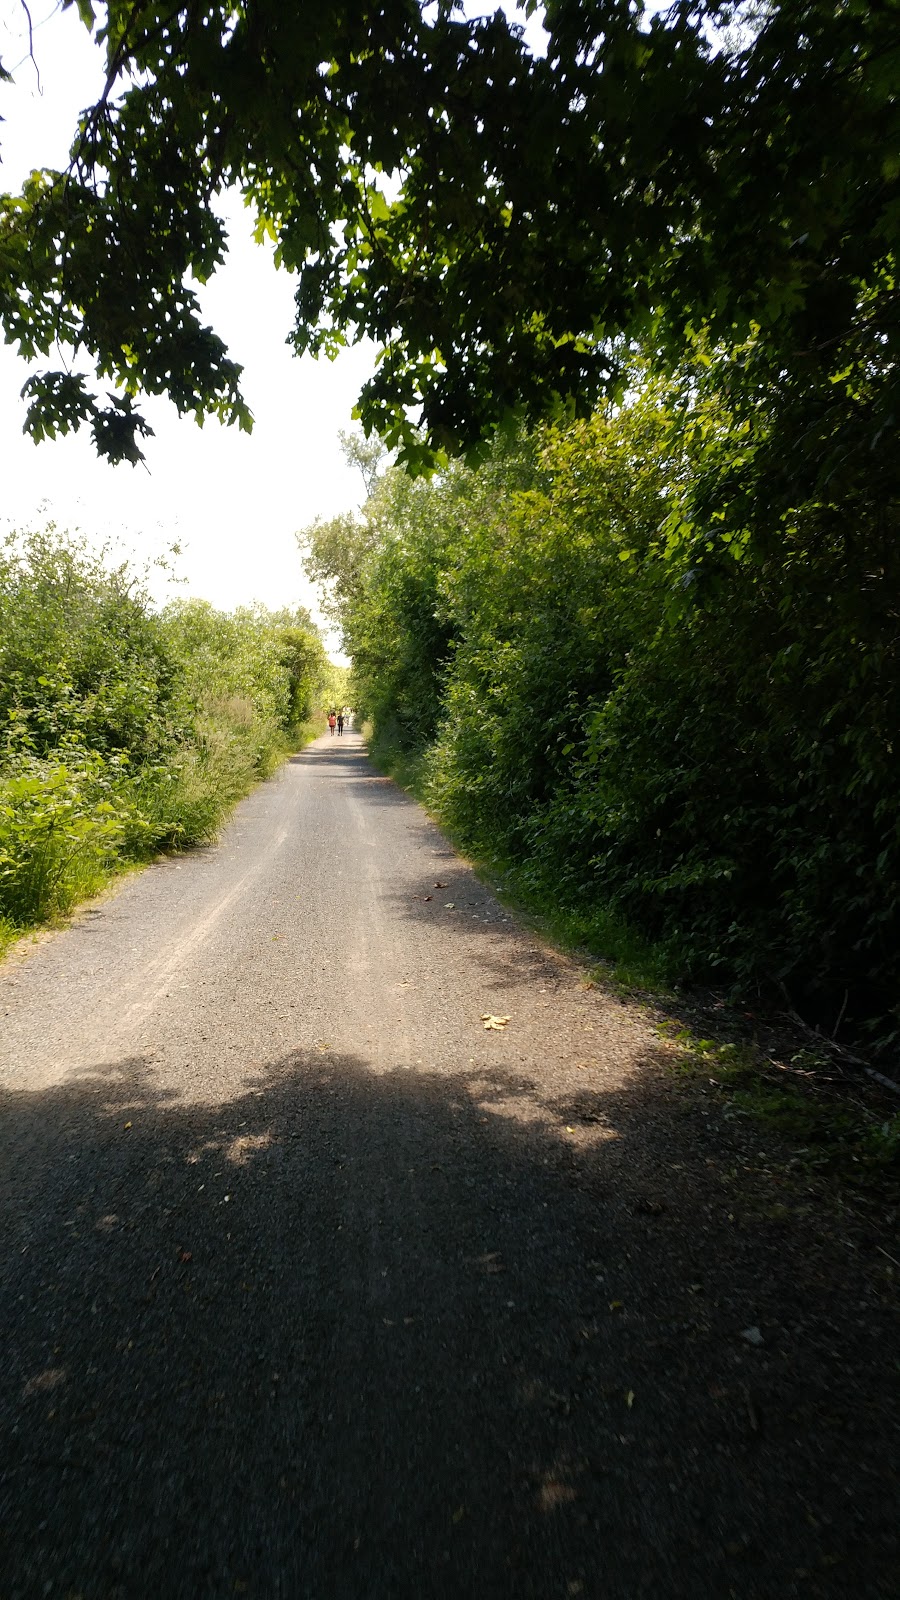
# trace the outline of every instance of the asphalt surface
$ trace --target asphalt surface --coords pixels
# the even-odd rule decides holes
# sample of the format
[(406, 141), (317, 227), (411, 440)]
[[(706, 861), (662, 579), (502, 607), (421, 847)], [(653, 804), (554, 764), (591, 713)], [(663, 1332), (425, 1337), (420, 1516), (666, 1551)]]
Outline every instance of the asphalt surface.
[[(898, 1436), (879, 1387), (883, 1309), (851, 1265), (840, 1289), (853, 1309), (854, 1360), (871, 1378), (843, 1409), (836, 1378), (847, 1355), (828, 1244), (811, 1232), (799, 1270), (774, 1230), (744, 1214), (726, 1172), (756, 1151), (672, 1088), (648, 1019), (594, 988), (515, 925), (415, 805), (373, 770), (354, 734), (319, 740), (243, 803), (217, 846), (154, 864), (76, 922), (0, 968), (0, 1313), (0, 1598), (226, 1597), (398, 1600), (435, 1596), (686, 1597), (890, 1594), (898, 1542), (887, 1500)], [(510, 1020), (485, 1031), (484, 1013)]]

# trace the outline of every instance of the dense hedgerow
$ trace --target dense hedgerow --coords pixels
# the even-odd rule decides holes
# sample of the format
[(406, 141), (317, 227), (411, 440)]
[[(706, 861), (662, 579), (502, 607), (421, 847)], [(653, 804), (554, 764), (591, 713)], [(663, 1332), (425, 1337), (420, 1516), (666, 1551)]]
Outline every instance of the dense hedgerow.
[(184, 846), (211, 838), (231, 804), (302, 741), (329, 672), (321, 639), (305, 612), (270, 613), (259, 607), (224, 615), (201, 601), (179, 601), (156, 613), (140, 583), (126, 567), (110, 569), (82, 544), (50, 529), (24, 536), (10, 535), (0, 547), (0, 920), (7, 933), (56, 915), (99, 886), (113, 867), (165, 847)]
[(779, 384), (752, 343), (726, 355), (700, 352), (692, 370), (662, 381), (637, 371), (627, 402), (581, 422), (502, 444), (479, 469), (453, 467), (427, 484), (386, 473), (361, 517), (308, 530), (313, 575), (329, 578), (354, 665), (357, 703), (374, 719), (377, 740), (414, 756), (434, 810), (473, 852), (514, 865), (517, 879), (609, 928), (619, 921), (669, 949), (682, 974), (786, 994), (811, 1017), (888, 1040), (897, 1027), (900, 986), (900, 809), (895, 742), (900, 724), (898, 465), (870, 404), (871, 350), (850, 356), (824, 400), (818, 381), (806, 394)]

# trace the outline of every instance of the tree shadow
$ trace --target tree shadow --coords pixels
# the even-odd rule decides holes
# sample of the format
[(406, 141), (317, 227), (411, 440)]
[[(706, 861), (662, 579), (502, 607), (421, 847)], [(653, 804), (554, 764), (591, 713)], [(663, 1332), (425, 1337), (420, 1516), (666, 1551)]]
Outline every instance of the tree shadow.
[(436, 825), (429, 822), (424, 825), (433, 832), (432, 869), (413, 889), (408, 882), (400, 891), (383, 891), (382, 899), (388, 914), (415, 925), (425, 942), (433, 940), (437, 959), (444, 936), (449, 934), (469, 948), (471, 959), (485, 977), (490, 979), (499, 999), (506, 991), (515, 992), (521, 1010), (523, 985), (555, 987), (572, 971), (570, 959), (537, 942), (534, 935), (478, 878), (473, 868), (453, 851)]
[[(390, 778), (376, 771), (363, 744), (347, 743), (337, 737), (324, 743), (317, 743), (289, 758), (288, 764), (319, 768), (321, 775), (336, 778), (342, 785), (359, 791), (360, 798), (365, 800), (366, 805), (389, 805), (407, 809), (426, 823), (424, 814), (414, 801)], [(426, 825), (430, 827), (435, 826), (429, 820)]]
[[(889, 1483), (892, 1434), (871, 1347), (878, 1318), (854, 1332), (862, 1383), (845, 1407), (834, 1381), (844, 1329), (821, 1245), (787, 1258), (778, 1228), (726, 1215), (742, 1193), (723, 1189), (686, 1121), (682, 1141), (648, 1061), (640, 1085), (548, 1099), (526, 1070), (477, 1067), (452, 1071), (381, 1070), (360, 1057), (308, 1051), (250, 1069), (241, 1095), (217, 1106), (189, 1104), (162, 1088), (144, 1059), (113, 1061), (45, 1091), (2, 1095), (3, 1311), (9, 1342), (0, 1385), (0, 1592), (5, 1596), (406, 1596), (767, 1596), (799, 1593), (796, 1568), (811, 1574), (803, 1594), (886, 1594), (897, 1532), (888, 1511), (844, 1494)], [(868, 1429), (864, 1481), (846, 1465), (846, 1426)], [(763, 1328), (762, 1349), (742, 1338), (749, 1321)]]
[(325, 744), (314, 744), (287, 758), (287, 765), (322, 765), (355, 768), (363, 764), (368, 764), (368, 759), (364, 750), (335, 739)]

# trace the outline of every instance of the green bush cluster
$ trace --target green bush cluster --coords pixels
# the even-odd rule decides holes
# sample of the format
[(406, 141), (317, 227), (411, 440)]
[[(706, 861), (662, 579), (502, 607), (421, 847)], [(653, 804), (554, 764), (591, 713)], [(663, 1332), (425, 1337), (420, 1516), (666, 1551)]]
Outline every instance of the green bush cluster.
[(360, 518), (309, 530), (312, 574), (329, 578), (355, 670), (355, 701), (374, 721), (376, 746), (416, 755), (420, 782), (437, 813), (473, 853), (512, 866), (517, 884), (601, 929), (631, 928), (666, 952), (683, 977), (770, 989), (826, 1025), (896, 1038), (900, 968), (900, 809), (895, 742), (900, 721), (900, 632), (898, 628), (900, 463), (882, 435), (873, 351), (846, 352), (823, 400), (820, 372), (805, 393), (782, 382), (752, 339), (727, 353), (698, 347), (690, 367), (663, 379), (637, 364), (625, 400), (584, 420), (501, 442), (479, 467), (452, 467), (425, 484), (386, 473)]
[(111, 569), (83, 545), (51, 528), (23, 536), (10, 534), (0, 547), (0, 938), (61, 913), (99, 887), (112, 869), (163, 848), (186, 846), (212, 837), (230, 806), (305, 738), (330, 670), (320, 636), (305, 611), (273, 613), (258, 607), (224, 615), (201, 601), (178, 601), (157, 613), (140, 583), (126, 567)]

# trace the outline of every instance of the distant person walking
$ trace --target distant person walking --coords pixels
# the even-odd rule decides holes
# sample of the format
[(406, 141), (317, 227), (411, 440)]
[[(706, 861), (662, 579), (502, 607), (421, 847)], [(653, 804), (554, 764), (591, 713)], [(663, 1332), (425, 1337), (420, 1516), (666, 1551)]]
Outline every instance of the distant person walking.
[(344, 717), (343, 712), (337, 714), (337, 729), (339, 737), (343, 734), (344, 726)]
[(333, 711), (329, 713), (327, 720), (331, 737), (334, 736), (337, 719)]

